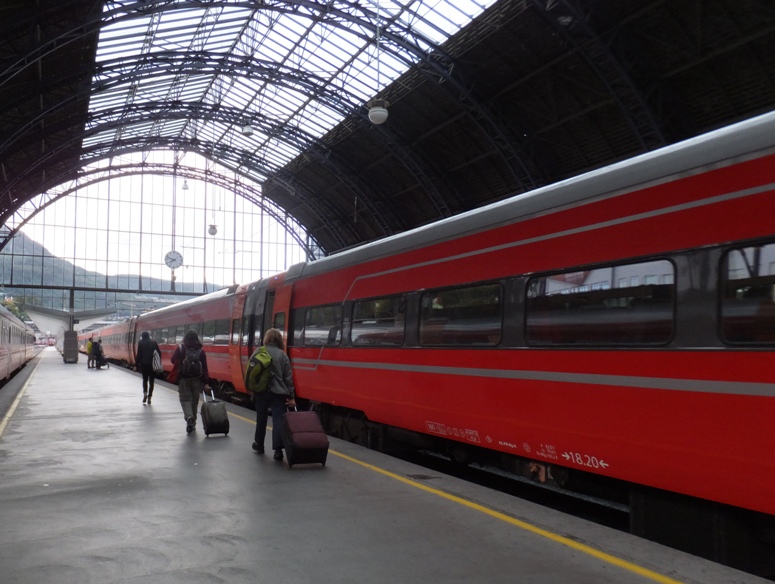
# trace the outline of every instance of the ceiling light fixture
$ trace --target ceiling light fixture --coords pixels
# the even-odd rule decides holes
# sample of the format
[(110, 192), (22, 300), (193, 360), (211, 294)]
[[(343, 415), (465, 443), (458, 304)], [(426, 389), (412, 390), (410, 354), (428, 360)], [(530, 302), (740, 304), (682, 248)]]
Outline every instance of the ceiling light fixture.
[(244, 136), (251, 136), (253, 133), (253, 129), (251, 125), (247, 124), (243, 126), (241, 131)]
[(369, 109), (368, 115), (369, 119), (373, 124), (378, 125), (384, 123), (388, 117), (388, 111), (389, 101), (382, 99), (376, 99), (368, 101), (367, 105)]
[[(376, 125), (384, 124), (388, 117), (388, 110), (389, 102), (384, 99), (374, 99), (367, 102), (369, 120)], [(377, 66), (376, 75), (377, 84), (376, 91), (380, 92), (380, 41), (381, 37), (380, 30), (380, 20), (379, 1), (377, 1), (377, 18), (376, 41), (376, 52)]]

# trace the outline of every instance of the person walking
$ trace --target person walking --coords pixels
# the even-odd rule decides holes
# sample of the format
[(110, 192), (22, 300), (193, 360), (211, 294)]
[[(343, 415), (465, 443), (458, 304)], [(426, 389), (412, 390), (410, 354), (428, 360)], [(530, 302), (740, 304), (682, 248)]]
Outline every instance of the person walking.
[(93, 350), (93, 343), (90, 337), (86, 345), (87, 361), (87, 368), (92, 368), (94, 363)]
[(171, 363), (178, 368), (178, 388), (179, 398), (186, 423), (186, 432), (190, 434), (196, 428), (196, 415), (199, 397), (209, 379), (206, 355), (201, 343), (195, 330), (188, 330), (184, 336), (183, 343), (176, 348), (171, 357)]
[(103, 360), (104, 356), (99, 338), (93, 339), (92, 346), (92, 368), (100, 369), (103, 364)]
[(283, 446), (281, 432), (281, 428), (283, 421), (283, 414), (287, 411), (287, 407), (295, 407), (295, 391), (290, 360), (284, 350), (283, 336), (280, 330), (272, 328), (267, 331), (263, 340), (264, 345), (272, 358), (271, 368), (272, 376), (267, 390), (253, 394), (254, 403), (256, 412), (256, 426), (254, 440), (251, 448), (259, 454), (264, 454), (264, 448), (268, 419), (268, 412), (271, 408), (272, 418), (272, 448), (274, 452), (274, 459), (279, 461), (283, 460)]
[(136, 363), (135, 369), (142, 373), (143, 404), (151, 405), (152, 396), (154, 389), (155, 377), (155, 373), (153, 365), (154, 359), (154, 354), (158, 354), (160, 360), (161, 352), (158, 343), (154, 340), (150, 338), (150, 333), (144, 330), (141, 334), (141, 339), (138, 344), (135, 363)]

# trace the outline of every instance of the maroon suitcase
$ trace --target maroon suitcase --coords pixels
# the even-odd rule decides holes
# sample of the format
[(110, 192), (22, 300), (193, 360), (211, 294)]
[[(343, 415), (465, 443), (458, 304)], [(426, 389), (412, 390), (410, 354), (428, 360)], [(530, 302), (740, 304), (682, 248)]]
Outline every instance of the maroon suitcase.
[(284, 420), (281, 431), (284, 446), (289, 466), (291, 467), (295, 464), (320, 463), (325, 466), (329, 446), (329, 442), (317, 413), (313, 411), (289, 411), (284, 414)]

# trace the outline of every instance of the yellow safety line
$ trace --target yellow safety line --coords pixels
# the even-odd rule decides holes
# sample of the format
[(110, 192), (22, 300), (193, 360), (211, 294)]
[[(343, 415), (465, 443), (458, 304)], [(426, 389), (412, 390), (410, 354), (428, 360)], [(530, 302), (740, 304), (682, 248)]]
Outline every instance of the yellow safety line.
[[(250, 419), (234, 413), (230, 411), (229, 414), (230, 416), (255, 425), (256, 424), (255, 420)], [(271, 429), (271, 426), (268, 426), (268, 429)]]
[(661, 584), (682, 584), (681, 582), (606, 553), (568, 538), (535, 526), (502, 513), (443, 491), (431, 487), (333, 450), (329, 450), (329, 453), (411, 486), (475, 510), (530, 532), (546, 538), (634, 573)]
[[(376, 466), (362, 461), (345, 454), (329, 449), (329, 453), (413, 487), (475, 510), (512, 525), (583, 553), (641, 576), (645, 578), (661, 584), (684, 584), (679, 581), (591, 547), (568, 538), (530, 524), (484, 506), (407, 478)], [(231, 412), (231, 416), (255, 425), (255, 421)]]

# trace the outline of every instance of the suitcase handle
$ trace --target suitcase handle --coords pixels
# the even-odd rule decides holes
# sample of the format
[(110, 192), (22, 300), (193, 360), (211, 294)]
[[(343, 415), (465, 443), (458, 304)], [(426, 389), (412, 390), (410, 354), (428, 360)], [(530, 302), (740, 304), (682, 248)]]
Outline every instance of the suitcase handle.
[[(216, 399), (214, 395), (214, 391), (212, 387), (211, 386), (210, 391), (212, 400), (210, 401), (215, 401)], [(205, 391), (203, 387), (203, 401), (206, 402), (207, 402), (207, 396)]]

